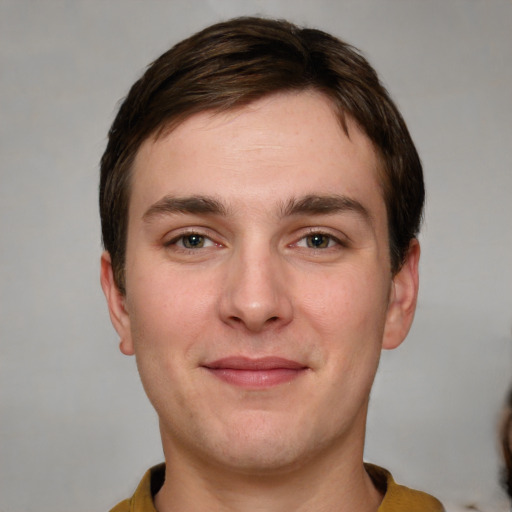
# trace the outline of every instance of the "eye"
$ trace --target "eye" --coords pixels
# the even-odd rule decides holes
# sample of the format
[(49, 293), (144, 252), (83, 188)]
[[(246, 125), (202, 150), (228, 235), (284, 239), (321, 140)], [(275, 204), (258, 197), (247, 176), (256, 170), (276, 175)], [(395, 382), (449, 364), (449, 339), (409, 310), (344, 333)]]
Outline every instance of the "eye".
[(333, 241), (329, 236), (321, 233), (317, 233), (308, 236), (304, 239), (306, 239), (307, 247), (312, 248), (320, 249), (329, 247)]
[(341, 244), (340, 240), (333, 236), (332, 235), (320, 232), (314, 232), (300, 239), (296, 244), (297, 247), (300, 247), (312, 249), (327, 249)]
[(211, 239), (206, 236), (199, 233), (192, 232), (190, 233), (183, 234), (178, 237), (173, 239), (166, 244), (168, 246), (175, 246), (182, 249), (194, 250), (195, 249), (200, 249), (217, 245)]
[(189, 234), (180, 238), (180, 240), (184, 247), (189, 249), (200, 248), (204, 247), (206, 240), (204, 236), (197, 234)]

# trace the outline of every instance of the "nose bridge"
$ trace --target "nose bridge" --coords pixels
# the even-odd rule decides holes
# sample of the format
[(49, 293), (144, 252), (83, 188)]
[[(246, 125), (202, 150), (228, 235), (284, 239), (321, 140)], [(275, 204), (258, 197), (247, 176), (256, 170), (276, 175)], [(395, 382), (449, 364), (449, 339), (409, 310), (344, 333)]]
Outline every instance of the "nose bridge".
[(284, 270), (284, 263), (277, 250), (273, 250), (271, 244), (263, 239), (255, 237), (242, 243), (234, 250), (227, 269), (221, 305), (221, 312), (224, 321), (232, 325), (242, 325), (250, 331), (261, 331), (272, 325), (283, 325), (291, 321), (292, 307), (289, 291), (285, 285)]

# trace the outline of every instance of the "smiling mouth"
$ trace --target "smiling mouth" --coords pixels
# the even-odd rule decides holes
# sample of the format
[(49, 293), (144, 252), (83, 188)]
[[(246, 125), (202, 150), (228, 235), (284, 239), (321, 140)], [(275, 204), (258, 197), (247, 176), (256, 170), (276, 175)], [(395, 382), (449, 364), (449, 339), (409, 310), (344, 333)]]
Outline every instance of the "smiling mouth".
[(277, 357), (256, 358), (256, 359), (241, 357), (228, 357), (211, 362), (202, 366), (217, 378), (229, 384), (249, 389), (261, 389), (270, 387), (289, 382), (295, 379), (306, 372), (309, 368), (295, 361)]

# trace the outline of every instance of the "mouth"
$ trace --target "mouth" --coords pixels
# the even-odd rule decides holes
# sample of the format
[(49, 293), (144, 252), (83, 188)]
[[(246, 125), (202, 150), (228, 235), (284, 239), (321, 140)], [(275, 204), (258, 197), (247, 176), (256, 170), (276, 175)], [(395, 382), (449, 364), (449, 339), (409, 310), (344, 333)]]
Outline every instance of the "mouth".
[(248, 389), (262, 389), (271, 387), (290, 382), (295, 379), (304, 374), (309, 368), (298, 362), (278, 357), (251, 358), (241, 357), (229, 357), (206, 363), (203, 367), (215, 377), (229, 384)]

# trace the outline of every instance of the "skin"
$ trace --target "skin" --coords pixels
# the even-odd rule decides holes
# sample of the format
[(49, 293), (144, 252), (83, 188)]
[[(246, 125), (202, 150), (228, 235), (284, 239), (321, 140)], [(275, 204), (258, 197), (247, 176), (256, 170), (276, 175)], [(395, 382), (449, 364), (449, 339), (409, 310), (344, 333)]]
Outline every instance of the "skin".
[[(121, 295), (114, 282), (108, 252), (102, 256), (101, 281), (123, 354), (135, 354), (143, 386), (158, 414), (167, 466), (166, 482), (154, 501), (158, 510), (375, 511), (382, 499), (364, 470), (362, 460), (368, 399), (382, 348), (396, 348), (406, 336), (414, 315), (418, 286), (419, 244), (413, 240), (404, 266), (395, 276), (391, 275), (386, 210), (378, 178), (380, 165), (371, 142), (349, 117), (347, 134), (342, 130), (328, 100), (316, 92), (272, 95), (241, 109), (220, 114), (204, 113), (195, 115), (158, 140), (149, 139), (141, 146), (134, 163), (126, 255), (126, 295)], [(294, 366), (281, 369), (283, 359)]]

